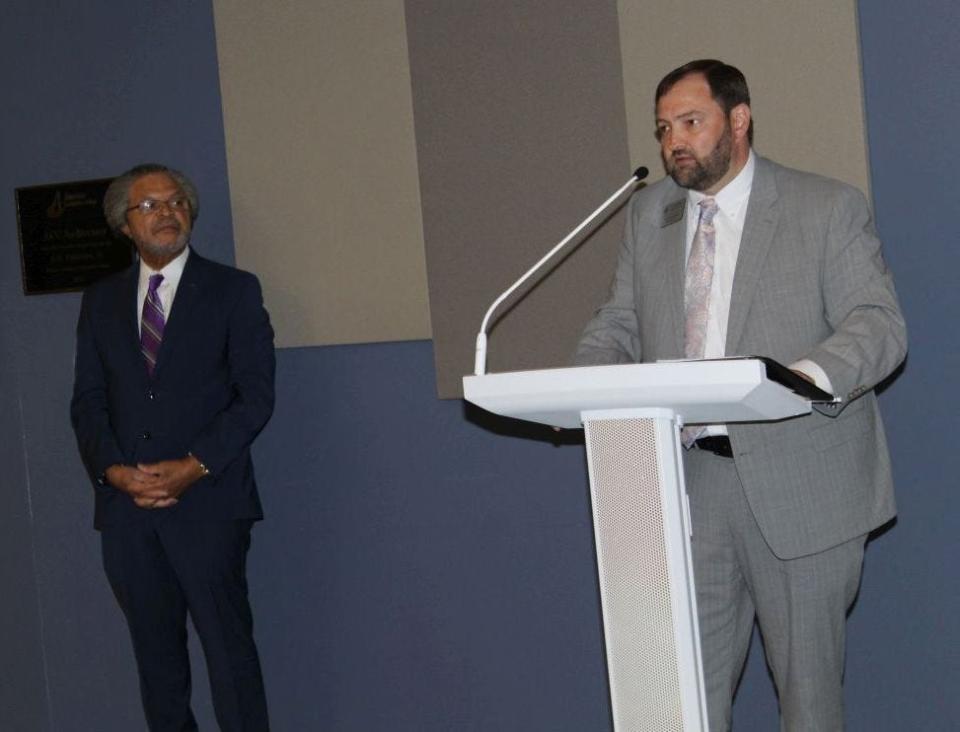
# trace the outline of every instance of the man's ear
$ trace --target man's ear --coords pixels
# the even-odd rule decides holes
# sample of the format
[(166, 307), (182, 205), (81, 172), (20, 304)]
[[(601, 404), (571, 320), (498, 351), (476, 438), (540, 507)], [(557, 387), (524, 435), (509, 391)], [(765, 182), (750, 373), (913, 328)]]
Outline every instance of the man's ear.
[(747, 137), (751, 119), (751, 108), (746, 104), (739, 104), (730, 110), (730, 124), (736, 139), (746, 139)]

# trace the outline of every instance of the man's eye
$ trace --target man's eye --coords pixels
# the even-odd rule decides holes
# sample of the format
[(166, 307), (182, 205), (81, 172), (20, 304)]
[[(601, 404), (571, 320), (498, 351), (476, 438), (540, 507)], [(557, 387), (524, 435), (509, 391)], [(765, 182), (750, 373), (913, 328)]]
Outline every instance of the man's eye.
[(142, 201), (139, 205), (139, 207), (143, 212), (147, 213), (151, 212), (155, 210), (157, 206), (157, 202), (150, 199)]
[(187, 200), (184, 198), (176, 198), (169, 201), (168, 205), (175, 210), (181, 210), (187, 208)]

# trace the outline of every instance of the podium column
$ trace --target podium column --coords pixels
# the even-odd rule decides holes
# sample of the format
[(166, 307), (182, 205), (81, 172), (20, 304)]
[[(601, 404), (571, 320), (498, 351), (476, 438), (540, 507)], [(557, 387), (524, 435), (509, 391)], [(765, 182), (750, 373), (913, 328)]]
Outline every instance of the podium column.
[(656, 408), (583, 412), (591, 490), (596, 553), (600, 587), (611, 704), (615, 732), (699, 732), (708, 730), (691, 555), (689, 508), (684, 484), (678, 418), (672, 410)]

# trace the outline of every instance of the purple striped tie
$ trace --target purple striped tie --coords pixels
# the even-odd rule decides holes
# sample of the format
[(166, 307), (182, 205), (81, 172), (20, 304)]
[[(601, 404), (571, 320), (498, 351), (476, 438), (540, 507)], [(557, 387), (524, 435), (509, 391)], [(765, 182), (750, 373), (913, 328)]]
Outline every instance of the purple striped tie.
[(155, 367), (160, 346), (163, 336), (165, 321), (162, 304), (157, 291), (160, 284), (164, 278), (162, 274), (155, 274), (150, 276), (148, 290), (143, 306), (141, 325), (141, 350), (146, 362), (148, 375), (152, 376)]

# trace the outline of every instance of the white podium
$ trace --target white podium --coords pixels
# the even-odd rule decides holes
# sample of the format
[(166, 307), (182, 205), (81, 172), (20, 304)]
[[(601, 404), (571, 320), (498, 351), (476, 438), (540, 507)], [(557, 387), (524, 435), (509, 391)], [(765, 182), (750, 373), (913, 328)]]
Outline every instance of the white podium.
[(679, 428), (685, 424), (776, 420), (811, 412), (811, 401), (768, 378), (765, 363), (757, 358), (554, 369), (464, 377), (464, 398), (493, 413), (554, 426), (585, 429), (611, 705), (615, 732), (698, 732), (708, 730), (690, 544), (691, 525), (682, 464)]

